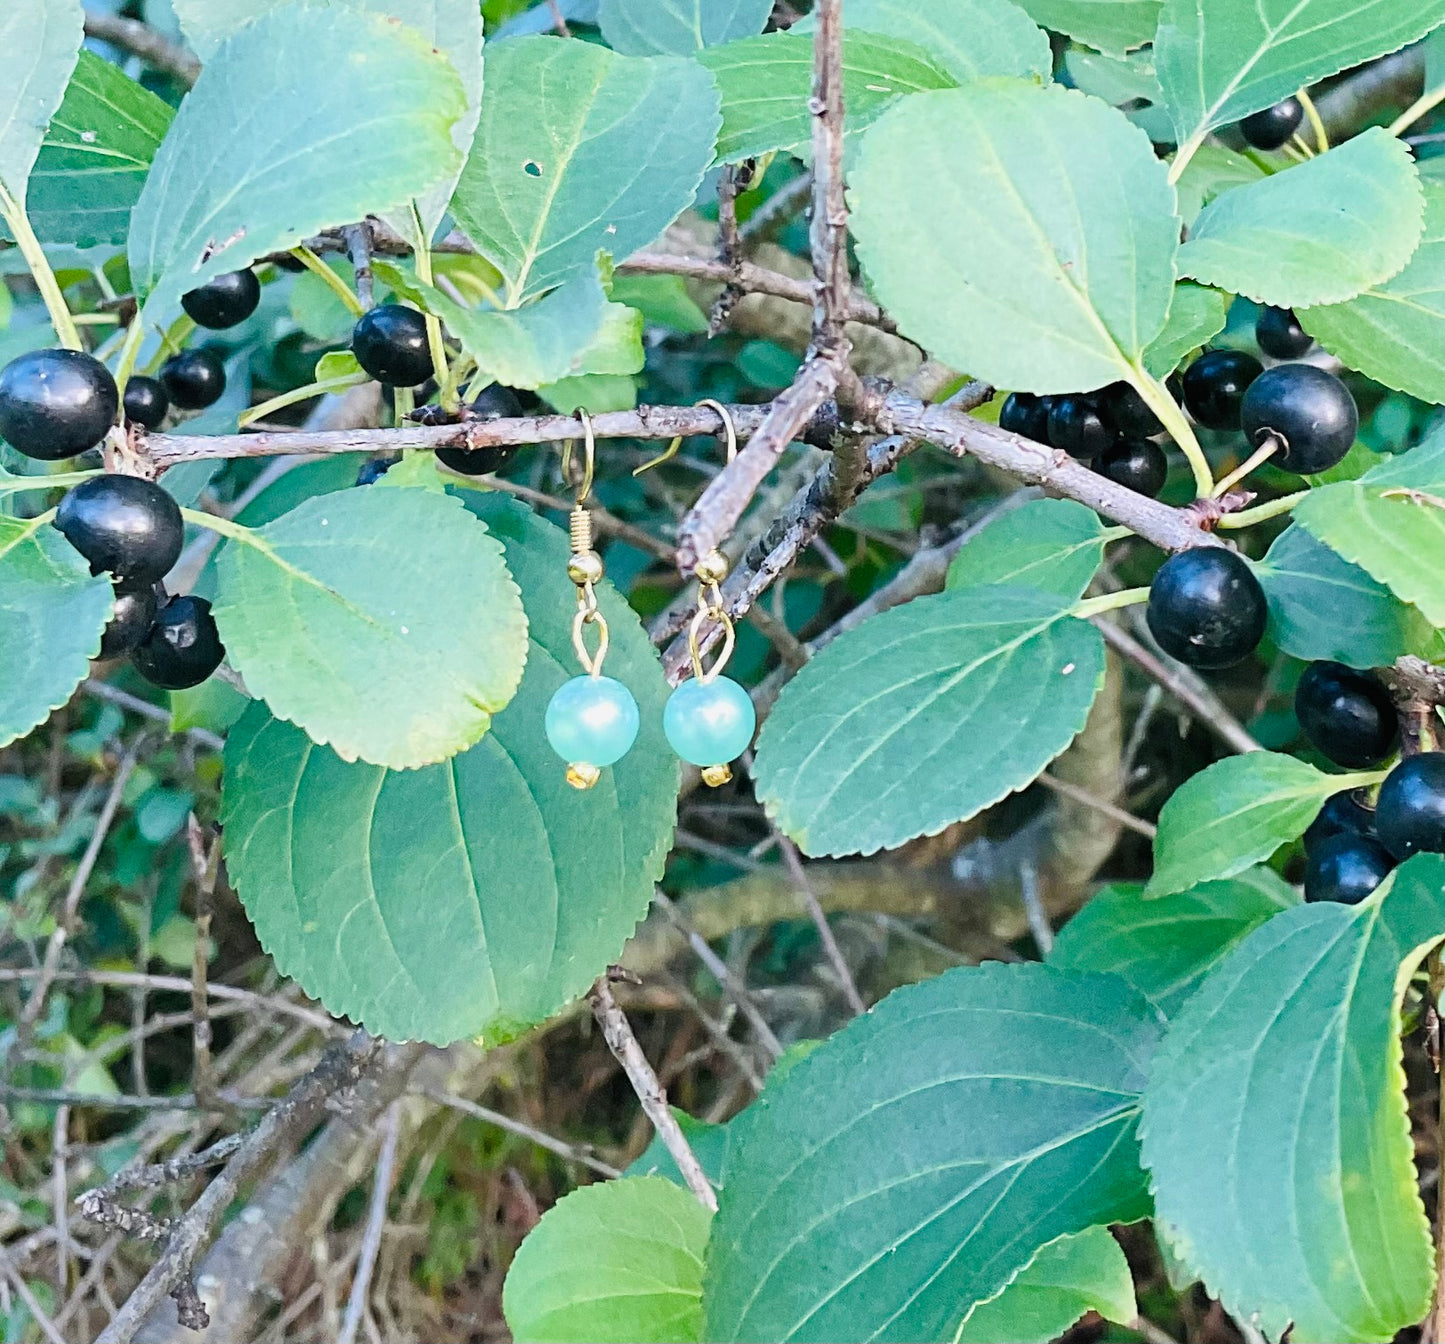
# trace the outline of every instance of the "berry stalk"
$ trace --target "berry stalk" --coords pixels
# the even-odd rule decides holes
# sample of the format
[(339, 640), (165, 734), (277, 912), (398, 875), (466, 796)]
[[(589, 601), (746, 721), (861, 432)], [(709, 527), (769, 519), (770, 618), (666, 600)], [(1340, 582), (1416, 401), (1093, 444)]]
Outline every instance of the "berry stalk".
[(59, 341), (63, 347), (78, 351), (85, 350), (78, 329), (47, 259), (24, 210), (4, 185), (0, 182), (0, 211), (25, 261), (44, 302)]
[(1129, 380), (1178, 446), (1188, 462), (1194, 477), (1197, 497), (1210, 498), (1214, 489), (1214, 479), (1206, 457), (1187, 419), (1166, 388), (1139, 364), (1132, 367), (1132, 376)]

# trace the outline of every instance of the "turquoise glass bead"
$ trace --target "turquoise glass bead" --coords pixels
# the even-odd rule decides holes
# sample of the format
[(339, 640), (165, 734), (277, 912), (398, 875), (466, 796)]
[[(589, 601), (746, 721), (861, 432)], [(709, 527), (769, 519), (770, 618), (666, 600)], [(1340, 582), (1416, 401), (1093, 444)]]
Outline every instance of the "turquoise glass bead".
[(732, 761), (746, 750), (752, 739), (756, 725), (755, 710), (747, 691), (735, 681), (725, 677), (718, 677), (710, 681), (689, 680), (678, 686), (669, 697), (664, 710), (664, 731), (675, 752), (684, 760), (699, 766), (717, 765)]
[(545, 731), (551, 746), (562, 759), (570, 764), (586, 764), (599, 767), (613, 765), (633, 746), (639, 731), (640, 715), (636, 700), (625, 685), (613, 678), (582, 675), (566, 681), (554, 694), (545, 712)]

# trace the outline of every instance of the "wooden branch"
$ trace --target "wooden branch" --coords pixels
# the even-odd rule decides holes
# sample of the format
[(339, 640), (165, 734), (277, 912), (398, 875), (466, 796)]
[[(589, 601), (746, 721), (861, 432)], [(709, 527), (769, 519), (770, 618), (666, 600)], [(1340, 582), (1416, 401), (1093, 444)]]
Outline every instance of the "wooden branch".
[(85, 36), (107, 42), (136, 56), (154, 68), (170, 75), (188, 87), (194, 84), (200, 73), (202, 63), (184, 46), (173, 42), (157, 29), (141, 21), (86, 9), (84, 17)]
[(690, 1190), (709, 1211), (715, 1213), (718, 1207), (716, 1193), (681, 1130), (667, 1103), (666, 1092), (638, 1042), (625, 1015), (617, 1003), (608, 981), (609, 971), (595, 982), (587, 997), (609, 1048), (623, 1069), (649, 1119), (673, 1158)]
[(846, 243), (848, 221), (843, 178), (844, 113), (842, 0), (817, 0), (813, 10), (814, 22), (812, 84), (809, 105), (813, 159), (813, 211), (809, 230), (814, 284), (812, 352), (831, 352), (838, 358), (840, 367), (846, 363), (848, 349), (842, 325), (848, 316), (850, 289)]

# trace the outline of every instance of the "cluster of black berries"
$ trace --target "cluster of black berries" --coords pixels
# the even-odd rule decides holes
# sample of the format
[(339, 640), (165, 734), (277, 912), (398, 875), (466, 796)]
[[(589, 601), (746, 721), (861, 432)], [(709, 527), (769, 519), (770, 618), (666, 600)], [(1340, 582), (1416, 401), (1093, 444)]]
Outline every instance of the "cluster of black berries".
[(1091, 463), (1093, 470), (1123, 486), (1150, 497), (1156, 497), (1167, 479), (1168, 465), (1164, 449), (1153, 440), (1164, 428), (1133, 387), (1121, 381), (1094, 393), (1041, 396), (1020, 392), (1009, 395), (1000, 411), (999, 426), (1005, 430), (1054, 447)]
[[(1356, 903), (1368, 896), (1399, 862), (1418, 852), (1445, 852), (1445, 751), (1408, 755), (1388, 773), (1372, 808), (1359, 790), (1333, 794), (1304, 835), (1306, 861), (1305, 900)], [(1376, 677), (1332, 661), (1312, 662), (1300, 679), (1295, 696), (1296, 714), (1309, 740), (1331, 761), (1351, 770), (1378, 766), (1395, 753), (1399, 745), (1398, 717), (1389, 693)]]

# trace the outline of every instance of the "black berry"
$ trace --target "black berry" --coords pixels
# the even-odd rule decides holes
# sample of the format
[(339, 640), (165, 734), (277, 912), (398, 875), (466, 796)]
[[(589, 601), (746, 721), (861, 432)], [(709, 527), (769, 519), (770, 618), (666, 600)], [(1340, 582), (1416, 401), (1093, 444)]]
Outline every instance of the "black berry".
[(1225, 349), (1208, 351), (1195, 360), (1183, 374), (1182, 387), (1185, 404), (1196, 421), (1206, 428), (1227, 431), (1238, 430), (1241, 422), (1241, 405), (1248, 389), (1264, 370), (1259, 360), (1245, 352)]
[(1307, 737), (1329, 760), (1348, 769), (1363, 769), (1377, 764), (1394, 753), (1399, 739), (1398, 718), (1392, 699), (1383, 684), (1369, 673), (1357, 671), (1335, 661), (1313, 661), (1302, 675), (1296, 689), (1295, 712)]
[(1256, 340), (1262, 350), (1273, 358), (1283, 360), (1295, 359), (1307, 353), (1313, 346), (1313, 339), (1303, 329), (1291, 309), (1266, 307), (1261, 310), (1256, 323)]
[(134, 651), (148, 635), (155, 619), (159, 601), (155, 586), (150, 583), (137, 586), (116, 586), (114, 614), (103, 632), (98, 658), (113, 659)]
[(1109, 448), (1115, 440), (1115, 432), (1104, 419), (1092, 398), (1081, 395), (1066, 395), (1054, 399), (1048, 413), (1048, 437), (1051, 444), (1077, 458), (1088, 459), (1097, 456)]
[[(437, 450), (437, 457), (446, 466), (459, 473), (474, 476), (486, 475), (502, 468), (516, 455), (518, 445), (504, 445), (469, 449), (445, 447)], [(470, 412), (475, 419), (490, 420), (501, 418), (514, 418), (524, 414), (523, 403), (515, 390), (500, 384), (491, 384), (471, 403)]]
[(120, 398), (113, 378), (104, 365), (86, 353), (64, 349), (45, 349), (21, 354), (0, 370), (0, 436), (19, 452), (35, 459), (51, 461), (72, 457), (99, 444), (116, 418)]
[(1264, 633), (1268, 609), (1262, 588), (1246, 562), (1235, 552), (1219, 547), (1199, 547), (1173, 555), (1158, 570), (1150, 588), (1146, 614), (1148, 626), (1162, 649), (1169, 655), (1195, 668), (1220, 669), (1240, 662), (1256, 648)]
[(1261, 150), (1274, 150), (1283, 146), (1300, 127), (1305, 112), (1299, 98), (1290, 97), (1270, 107), (1250, 115), (1239, 122), (1239, 131), (1248, 145)]
[(400, 305), (390, 304), (371, 309), (357, 323), (353, 331), (351, 349), (364, 371), (383, 384), (414, 387), (432, 375), (433, 369), (424, 316), (417, 310)]
[(1167, 455), (1159, 445), (1147, 438), (1126, 438), (1120, 440), (1095, 458), (1092, 464), (1093, 470), (1116, 483), (1151, 498), (1156, 497), (1166, 482), (1168, 473)]
[(233, 327), (246, 320), (257, 308), (261, 294), (259, 281), (250, 269), (218, 275), (203, 286), (184, 294), (181, 301), (184, 310), (198, 326), (211, 329), (223, 329)]
[(184, 689), (203, 682), (223, 660), (224, 650), (207, 600), (190, 595), (180, 595), (171, 598), (159, 611), (149, 634), (132, 655), (133, 664), (145, 678), (163, 689)]
[(999, 413), (998, 424), (1002, 429), (1040, 443), (1048, 443), (1048, 423), (1051, 398), (1041, 397), (1025, 392), (1014, 392), (1006, 399)]
[(159, 377), (164, 389), (175, 406), (185, 410), (202, 410), (214, 404), (225, 391), (226, 379), (223, 363), (210, 351), (202, 348), (185, 351), (165, 361), (160, 370)]
[(125, 420), (139, 424), (149, 430), (159, 430), (169, 410), (169, 399), (163, 386), (155, 379), (140, 375), (132, 375), (127, 381), (122, 402)]
[(1380, 840), (1395, 857), (1402, 860), (1418, 852), (1445, 853), (1445, 752), (1436, 751), (1419, 754), (1402, 760), (1389, 774), (1381, 787), (1376, 806), (1376, 829)]
[(1304, 885), (1304, 895), (1307, 902), (1328, 901), (1354, 905), (1365, 899), (1377, 888), (1394, 867), (1394, 860), (1379, 842), (1367, 836), (1342, 833), (1321, 841), (1308, 856)]
[(1138, 438), (1150, 438), (1163, 432), (1163, 424), (1133, 386), (1124, 382), (1117, 382), (1105, 388), (1098, 398), (1104, 416), (1122, 436)]
[(382, 478), (397, 462), (399, 458), (377, 457), (367, 459), (362, 463), (357, 472), (356, 482), (358, 486), (370, 485)]
[(1340, 834), (1374, 835), (1374, 811), (1362, 802), (1357, 791), (1345, 790), (1330, 796), (1303, 835), (1306, 852), (1312, 852), (1317, 845), (1332, 836)]
[(1352, 395), (1337, 377), (1312, 365), (1295, 363), (1276, 366), (1256, 379), (1244, 396), (1241, 424), (1249, 444), (1259, 448), (1270, 433), (1280, 436), (1284, 445), (1271, 460), (1287, 471), (1303, 475), (1324, 472), (1344, 458), (1353, 444), (1358, 425), (1358, 412)]
[(93, 573), (109, 572), (117, 581), (137, 585), (158, 582), (178, 560), (185, 537), (181, 511), (172, 496), (156, 483), (132, 476), (106, 474), (91, 478), (64, 495), (53, 523), (90, 564)]

